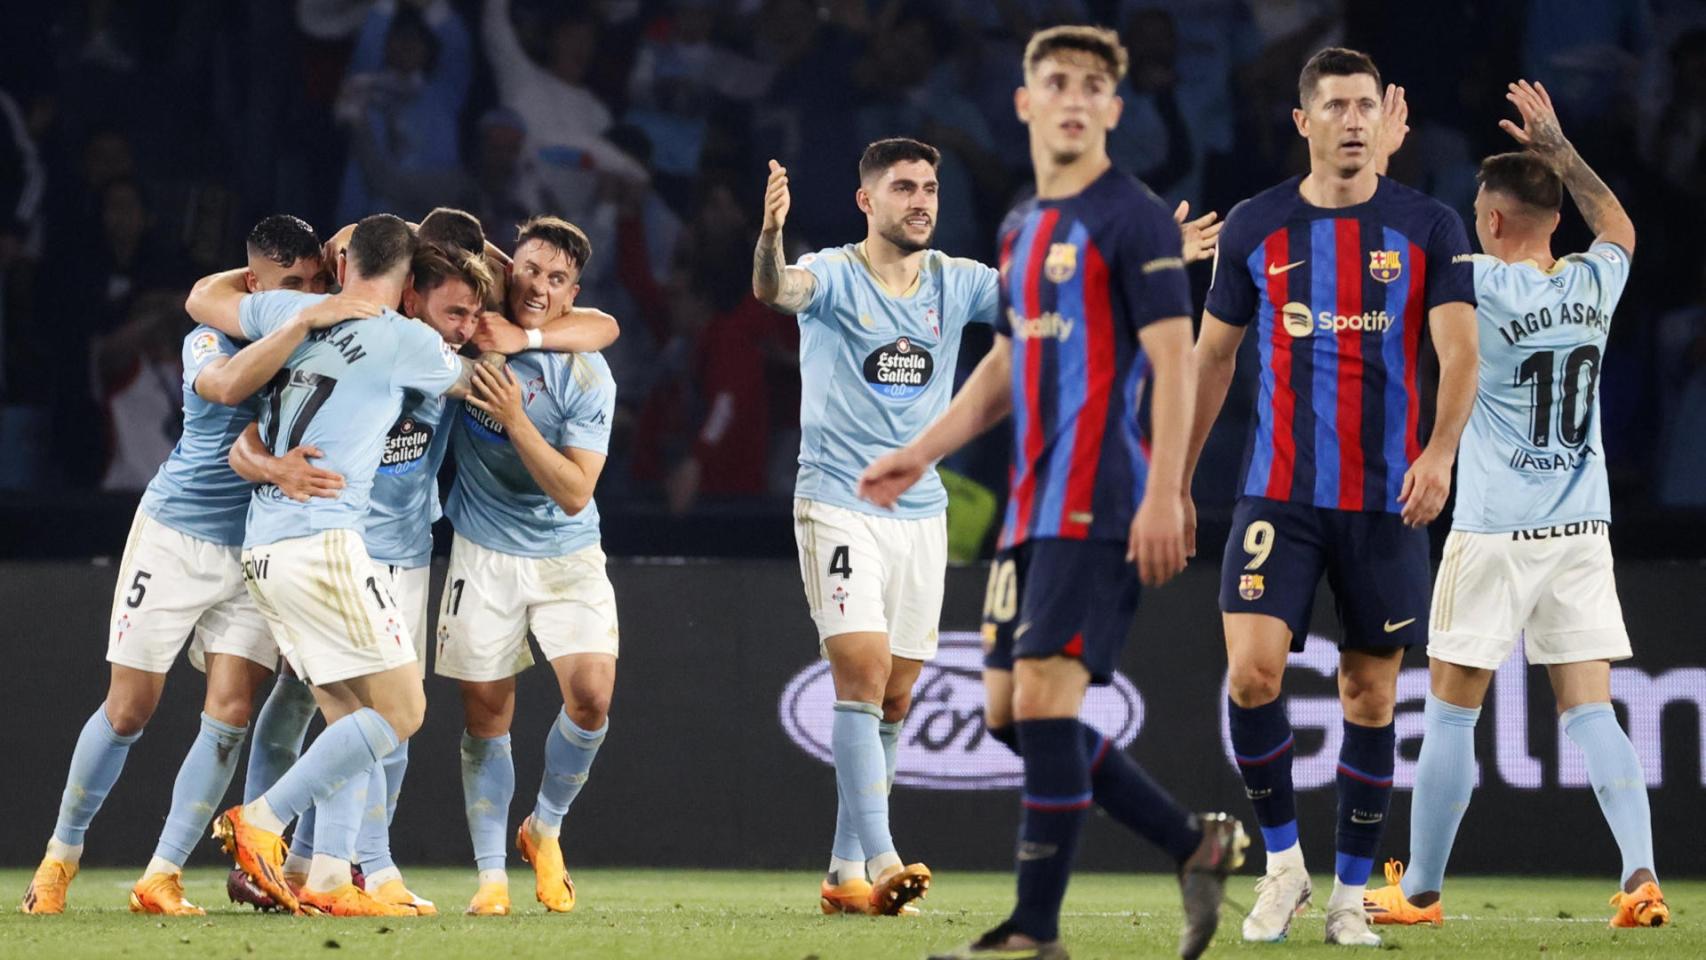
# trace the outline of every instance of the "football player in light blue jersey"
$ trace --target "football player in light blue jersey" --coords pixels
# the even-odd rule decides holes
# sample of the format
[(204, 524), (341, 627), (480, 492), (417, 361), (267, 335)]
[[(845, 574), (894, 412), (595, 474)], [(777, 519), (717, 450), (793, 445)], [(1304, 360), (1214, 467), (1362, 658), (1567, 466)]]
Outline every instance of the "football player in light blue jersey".
[(534, 662), (525, 637), (532, 632), (557, 679), (564, 704), (546, 734), (544, 774), (532, 812), (517, 829), (516, 846), (535, 871), (535, 896), (552, 913), (573, 910), (576, 895), (560, 845), (562, 821), (583, 786), (606, 734), (618, 652), (618, 624), (614, 593), (605, 570), (594, 491), (605, 462), (614, 411), (615, 387), (607, 363), (596, 353), (566, 355), (539, 351), (541, 330), (571, 311), (592, 248), (580, 228), (554, 217), (536, 217), (521, 226), (509, 284), (508, 305), (512, 321), (526, 332), (529, 349), (514, 356), (500, 375), (485, 367), (455, 418), (452, 441), (458, 475), (445, 509), (456, 533), (439, 610), (436, 673), (460, 681), (466, 724), (461, 751), (465, 804), (480, 883), (467, 913), (500, 916), (512, 912), (504, 863), (508, 816), (516, 785), (510, 739), (516, 675)]
[[(201, 730), (180, 769), (160, 845), (130, 899), (135, 910), (158, 913), (201, 913), (184, 898), (179, 876), (183, 862), (208, 822), (204, 810), (224, 795), (247, 729), (253, 694), (277, 662), (277, 651), (263, 620), (242, 587), (239, 557), (250, 487), (225, 464), (233, 440), (256, 415), (259, 404), (252, 398), (308, 333), (315, 316), (304, 313), (246, 348), (209, 327), (198, 327), (185, 338), (183, 352), (184, 432), (142, 497), (120, 565), (109, 634), (110, 683), (106, 701), (85, 724), (74, 751), (60, 812), (47, 852), (23, 901), (25, 913), (58, 913), (63, 909), (67, 885), (78, 869), (85, 831), (119, 774), (128, 751), (157, 707), (168, 669), (191, 634), (208, 676)], [(318, 290), (323, 288), (319, 239), (311, 226), (293, 216), (275, 214), (260, 221), (247, 238), (248, 266), (232, 274), (246, 290)], [(293, 450), (291, 482), (327, 482)]]
[[(1458, 500), (1433, 595), (1429, 639), (1430, 689), (1425, 708), (1425, 732), (1415, 777), (1409, 870), (1393, 860), (1387, 867), (1389, 886), (1369, 893), (1367, 907), (1375, 923), (1444, 923), (1441, 894), (1447, 859), (1475, 783), (1474, 730), (1491, 678), (1522, 637), (1528, 662), (1548, 667), (1563, 733), (1582, 751), (1591, 785), (1623, 857), (1612, 927), (1652, 927), (1668, 923), (1670, 912), (1656, 881), (1648, 797), (1638, 756), (1612, 710), (1610, 662), (1632, 655), (1616, 589), (1608, 535), (1610, 508), (1596, 388), (1613, 313), (1625, 285), (1635, 244), (1635, 227), (1616, 198), (1564, 136), (1545, 88), (1523, 81), (1511, 84), (1507, 98), (1518, 108), (1523, 124), (1504, 119), (1500, 125), (1527, 150), (1488, 157), (1480, 168), (1475, 227), (1484, 253), (1473, 258), (1480, 334), (1479, 391), (1458, 458)], [(1587, 252), (1555, 258), (1550, 245), (1566, 188), (1596, 237)]]
[[(412, 908), (382, 903), (350, 883), (350, 862), (372, 767), (418, 728), (424, 707), (421, 679), (403, 614), (377, 576), (360, 538), (385, 436), (399, 415), (406, 392), (464, 394), (473, 365), (457, 356), (430, 327), (387, 309), (377, 317), (320, 331), (293, 352), (262, 403), (260, 433), (275, 454), (305, 440), (323, 450), (325, 465), (342, 475), (346, 485), (333, 497), (297, 502), (272, 486), (259, 487), (251, 500), (243, 555), (245, 579), (296, 673), (311, 684), (329, 726), (301, 758), (264, 795), (222, 814), (214, 827), (244, 872), (282, 907), (340, 915), (414, 915)], [(409, 225), (387, 214), (361, 220), (337, 266), (345, 295), (387, 305), (400, 301), (417, 241)], [(234, 313), (245, 335), (263, 335), (307, 298), (282, 294), (229, 298), (215, 278), (199, 283), (190, 307), (201, 319), (228, 323)], [(283, 879), (283, 830), (289, 822), (318, 801), (315, 854), (300, 900)]]
[(802, 389), (800, 465), (795, 487), (795, 530), (808, 604), (836, 684), (832, 739), (839, 805), (830, 866), (819, 890), (823, 912), (900, 914), (930, 886), (929, 868), (900, 860), (888, 823), (888, 801), (901, 731), (923, 662), (935, 657), (946, 562), (946, 492), (936, 471), (929, 471), (887, 511), (858, 498), (857, 481), (866, 464), (910, 441), (947, 408), (963, 330), (968, 323), (993, 324), (1000, 294), (995, 269), (930, 249), (938, 208), (938, 150), (916, 140), (893, 138), (872, 143), (861, 156), (856, 201), (868, 222), (864, 241), (809, 254), (785, 268), (781, 233), (790, 204), (787, 171), (772, 160), (752, 285), (758, 300), (799, 319)]

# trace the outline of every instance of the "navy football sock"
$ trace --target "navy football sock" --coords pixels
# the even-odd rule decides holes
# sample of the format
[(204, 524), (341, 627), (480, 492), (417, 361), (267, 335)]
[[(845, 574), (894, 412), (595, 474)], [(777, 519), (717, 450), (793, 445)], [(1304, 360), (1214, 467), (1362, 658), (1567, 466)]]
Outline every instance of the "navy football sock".
[(1354, 887), (1366, 884), (1381, 835), (1391, 795), (1395, 762), (1395, 728), (1391, 722), (1379, 728), (1362, 726), (1347, 721), (1343, 723), (1344, 733), (1336, 777), (1339, 798), (1335, 874), (1341, 884)]
[(1253, 806), (1268, 855), (1292, 848), (1297, 842), (1297, 828), (1292, 778), (1293, 734), (1283, 697), (1264, 705), (1247, 709), (1228, 701), (1230, 735), (1237, 764)]
[(1116, 821), (1162, 849), (1181, 863), (1196, 850), (1202, 839), (1202, 832), (1194, 816), (1184, 809), (1129, 756), (1093, 727), (1080, 723), (1081, 735), (1085, 745), (1094, 801)]
[(1018, 901), (1010, 919), (1015, 928), (1043, 943), (1058, 939), (1059, 910), (1066, 890), (1079, 834), (1092, 798), (1080, 724), (1075, 718), (1019, 721), (1015, 725), (1025, 767), (1022, 820), (1017, 857)]

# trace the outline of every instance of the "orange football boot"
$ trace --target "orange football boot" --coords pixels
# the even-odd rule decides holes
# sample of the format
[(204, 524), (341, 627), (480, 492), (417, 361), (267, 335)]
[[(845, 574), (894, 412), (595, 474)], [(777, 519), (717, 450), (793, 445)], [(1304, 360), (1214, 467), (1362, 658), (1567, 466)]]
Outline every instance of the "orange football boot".
[(570, 912), (575, 908), (576, 898), (574, 885), (565, 864), (558, 837), (535, 836), (532, 827), (532, 817), (528, 816), (517, 830), (516, 846), (523, 860), (533, 866), (536, 879), (536, 898), (551, 912)]
[(282, 866), (289, 851), (282, 836), (247, 823), (243, 816), (243, 807), (239, 804), (223, 812), (213, 823), (213, 836), (220, 841), (226, 853), (232, 856), (236, 865), (281, 907), (293, 913), (301, 913), (301, 908), (297, 896), (285, 879)]
[(1364, 908), (1373, 924), (1411, 925), (1426, 923), (1441, 927), (1444, 921), (1442, 901), (1438, 900), (1426, 907), (1418, 907), (1410, 903), (1400, 885), (1405, 869), (1402, 863), (1394, 859), (1389, 859), (1384, 868), (1387, 886), (1366, 892), (1364, 896)]
[(207, 911), (185, 899), (181, 875), (172, 873), (155, 873), (143, 878), (132, 888), (129, 898), (130, 912), (172, 916), (203, 916)]
[(44, 857), (34, 874), (19, 907), (21, 914), (54, 915), (63, 913), (69, 884), (78, 871), (77, 866), (49, 857)]
[(1650, 881), (1640, 885), (1634, 892), (1626, 893), (1620, 891), (1611, 897), (1610, 903), (1618, 908), (1608, 925), (1613, 928), (1658, 927), (1670, 923), (1670, 911), (1662, 893), (1656, 883)]

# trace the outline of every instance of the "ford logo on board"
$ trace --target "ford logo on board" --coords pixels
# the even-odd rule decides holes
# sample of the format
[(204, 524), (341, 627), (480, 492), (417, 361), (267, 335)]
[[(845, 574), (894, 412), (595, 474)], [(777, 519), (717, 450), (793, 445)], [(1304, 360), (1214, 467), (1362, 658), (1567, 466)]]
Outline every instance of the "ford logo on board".
[[(937, 659), (924, 665), (914, 692), (914, 703), (903, 730), (897, 761), (895, 784), (937, 790), (976, 790), (1022, 787), (1023, 769), (1020, 758), (988, 734), (984, 721), (984, 693), (981, 680), (982, 646), (978, 633), (942, 632)], [(779, 705), (782, 725), (789, 738), (807, 754), (832, 765), (831, 734), (835, 696), (828, 662), (820, 659), (798, 673), (783, 690)], [(1123, 748), (1135, 739), (1143, 723), (1143, 701), (1133, 684), (1118, 672), (1109, 686), (1090, 688), (1080, 717)]]

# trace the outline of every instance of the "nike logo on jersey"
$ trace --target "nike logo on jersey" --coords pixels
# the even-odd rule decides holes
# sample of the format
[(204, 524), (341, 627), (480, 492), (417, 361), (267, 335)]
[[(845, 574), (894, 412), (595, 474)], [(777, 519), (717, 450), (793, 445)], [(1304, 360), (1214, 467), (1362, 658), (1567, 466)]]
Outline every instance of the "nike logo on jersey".
[(1269, 276), (1278, 276), (1296, 268), (1304, 264), (1307, 260), (1302, 260), (1282, 265), (1276, 264), (1270, 264), (1267, 268), (1267, 272)]
[(1389, 620), (1385, 621), (1383, 625), (1384, 632), (1390, 634), (1395, 632), (1415, 622), (1417, 618), (1409, 618), (1394, 624)]

